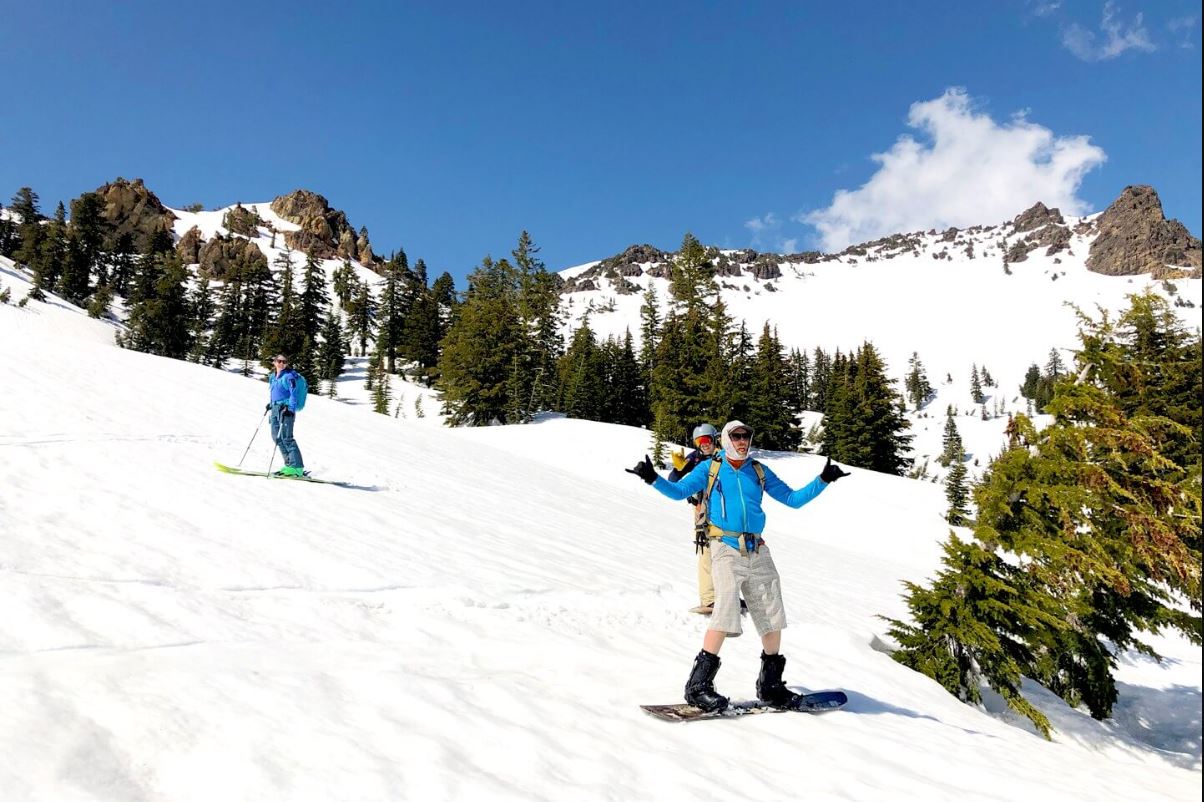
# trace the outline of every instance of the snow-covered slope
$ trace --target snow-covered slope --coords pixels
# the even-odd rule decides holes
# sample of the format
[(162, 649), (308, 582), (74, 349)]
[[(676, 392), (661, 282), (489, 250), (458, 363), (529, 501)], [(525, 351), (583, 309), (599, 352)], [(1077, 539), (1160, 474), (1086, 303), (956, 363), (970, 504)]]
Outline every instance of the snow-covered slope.
[[(821, 717), (784, 715), (682, 726), (651, 720), (636, 705), (678, 699), (705, 623), (687, 612), (695, 593), (689, 514), (623, 472), (648, 446), (645, 431), (559, 418), (521, 427), (454, 430), (373, 414), (362, 405), (314, 397), (300, 417), (296, 436), (313, 471), (375, 489), (359, 490), (219, 474), (212, 461), (237, 462), (261, 414), (267, 388), (255, 379), (115, 348), (110, 327), (61, 304), (0, 305), (0, 517), (0, 798), (30, 802), (89, 800), (687, 800), (691, 799), (1098, 800), (1200, 798), (1200, 651), (1176, 640), (1158, 643), (1171, 659), (1162, 665), (1126, 656), (1116, 720), (1099, 723), (1031, 687), (1059, 730), (1050, 744), (1006, 716), (967, 707), (873, 647), (885, 627), (876, 614), (901, 615), (900, 581), (931, 575), (944, 533), (940, 487), (858, 470), (799, 512), (773, 506), (766, 534), (786, 584), (788, 681), (798, 689), (844, 688), (852, 700), (845, 711)], [(718, 687), (739, 698), (753, 694), (759, 644), (748, 635), (725, 646)], [(814, 476), (823, 460), (809, 455), (765, 455), (785, 480), (798, 485)], [(23, 298), (27, 277), (0, 260), (0, 286)], [(260, 430), (246, 464), (267, 467), (271, 445)]]
[[(868, 340), (882, 353), (901, 393), (910, 355), (918, 353), (936, 393), (921, 414), (909, 411), (915, 437), (912, 455), (919, 467), (928, 459), (932, 478), (944, 475), (935, 461), (941, 452), (946, 408), (951, 405), (959, 411), (957, 423), (968, 453), (983, 467), (1004, 441), (1007, 413), (1025, 412), (1028, 404), (1018, 391), (1030, 363), (1044, 366), (1051, 348), (1057, 348), (1068, 365), (1077, 340), (1077, 319), (1071, 304), (1097, 316), (1097, 306), (1114, 312), (1127, 307), (1127, 296), (1149, 288), (1184, 305), (1175, 307), (1194, 330), (1199, 325), (1202, 296), (1200, 279), (1153, 280), (1149, 275), (1107, 276), (1087, 270), (1086, 259), (1096, 234), (1092, 223), (1096, 217), (1065, 219), (1069, 247), (1048, 256), (1046, 247), (1034, 249), (1024, 261), (1005, 264), (1003, 255), (1032, 232), (1016, 231), (1013, 223), (949, 232), (917, 232), (806, 262), (799, 256), (780, 265), (781, 277), (759, 280), (749, 272), (756, 264), (744, 263), (739, 275), (716, 277), (727, 311), (757, 338), (765, 323), (776, 329), (784, 347), (849, 352)], [(630, 330), (638, 342), (643, 292), (653, 286), (664, 311), (669, 304), (669, 280), (649, 274), (650, 262), (608, 276), (602, 263), (594, 262), (561, 272), (574, 289), (563, 297), (567, 335), (587, 316), (600, 340)], [(989, 420), (981, 420), (981, 406), (971, 402), (970, 377), (973, 366), (988, 369), (998, 386), (984, 388)], [(752, 252), (724, 251), (734, 262)]]

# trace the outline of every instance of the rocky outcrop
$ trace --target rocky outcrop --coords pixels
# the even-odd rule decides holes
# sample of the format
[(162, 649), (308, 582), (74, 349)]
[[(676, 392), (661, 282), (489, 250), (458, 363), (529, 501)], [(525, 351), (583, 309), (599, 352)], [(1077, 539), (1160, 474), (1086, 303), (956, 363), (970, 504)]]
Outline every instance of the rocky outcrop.
[(1012, 222), (1014, 233), (1027, 235), (1013, 243), (1007, 250), (1004, 256), (1004, 263), (1016, 263), (1026, 261), (1031, 252), (1042, 247), (1046, 248), (1045, 255), (1049, 256), (1068, 249), (1072, 234), (1058, 208), (1048, 208), (1043, 203), (1038, 202), (1015, 218)]
[(1064, 226), (1065, 222), (1058, 208), (1049, 209), (1042, 202), (1038, 202), (1012, 220), (1016, 234), (1035, 230), (1049, 225)]
[(1086, 263), (1089, 270), (1107, 275), (1130, 275), (1150, 273), (1159, 279), (1181, 271), (1194, 278), (1201, 277), (1201, 241), (1195, 237), (1177, 220), (1166, 220), (1157, 192), (1150, 186), (1128, 186), (1111, 206), (1101, 214), (1096, 223), (1098, 234), (1091, 247)]
[(103, 203), (101, 215), (107, 230), (107, 247), (111, 247), (123, 235), (130, 235), (135, 251), (144, 251), (151, 239), (157, 235), (171, 234), (175, 215), (163, 205), (156, 195), (147, 188), (141, 178), (130, 181), (119, 177), (112, 182), (105, 184), (95, 191)]
[(195, 264), (200, 262), (200, 252), (203, 242), (201, 233), (199, 228), (194, 224), (181, 238), (176, 246), (176, 250), (181, 259), (184, 264)]
[(267, 261), (262, 251), (251, 240), (238, 237), (225, 237), (217, 235), (204, 244), (200, 249), (198, 258), (200, 275), (211, 279), (224, 281), (235, 275), (246, 276), (267, 268)]
[(344, 212), (332, 208), (323, 196), (305, 189), (299, 189), (289, 194), (276, 197), (271, 204), (272, 210), (282, 218), (300, 226), (300, 230), (284, 232), (285, 245), (320, 259), (353, 259), (364, 262), (360, 255), (370, 256), (369, 261), (377, 261), (372, 254), (366, 228), (361, 228), (358, 235), (350, 224)]
[(256, 237), (258, 233), (258, 227), (261, 223), (257, 213), (243, 207), (238, 203), (227, 211), (222, 220), (222, 226), (231, 232), (248, 237)]
[(759, 255), (748, 269), (757, 280), (766, 280), (778, 278), (782, 275), (779, 264), (783, 258), (775, 254), (764, 253)]

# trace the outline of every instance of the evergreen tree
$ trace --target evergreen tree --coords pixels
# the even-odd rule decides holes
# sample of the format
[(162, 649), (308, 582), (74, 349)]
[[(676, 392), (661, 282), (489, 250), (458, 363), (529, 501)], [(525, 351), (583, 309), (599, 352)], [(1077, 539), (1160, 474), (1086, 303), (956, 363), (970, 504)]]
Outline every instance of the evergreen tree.
[(345, 259), (340, 267), (334, 270), (332, 276), (332, 288), (341, 308), (345, 309), (350, 305), (354, 292), (358, 286), (355, 271), (349, 260)]
[(358, 355), (363, 356), (367, 355), (367, 342), (373, 335), (377, 311), (377, 304), (366, 281), (356, 283), (356, 290), (350, 302), (347, 306), (349, 328), (352, 336), (358, 341)]
[(59, 275), (56, 290), (63, 297), (75, 305), (82, 305), (90, 294), (89, 277), (90, 273), (89, 264), (79, 237), (73, 229), (69, 229), (64, 257), (62, 263), (62, 271)]
[(1028, 368), (1023, 382), (1020, 388), (1021, 395), (1028, 399), (1035, 399), (1038, 387), (1041, 377), (1041, 372), (1039, 367), (1034, 363)]
[(705, 298), (717, 292), (713, 276), (714, 272), (705, 249), (691, 233), (686, 233), (683, 238), (682, 245), (670, 265), (670, 292), (675, 305), (679, 310), (687, 313), (695, 311), (705, 303)]
[(405, 322), (405, 293), (409, 277), (408, 261), (404, 250), (394, 255), (385, 265), (385, 280), (379, 301), (379, 319), (378, 342), (384, 353), (388, 372), (395, 373), (397, 359), (401, 349)]
[(192, 361), (202, 362), (208, 349), (209, 333), (216, 310), (216, 304), (208, 277), (201, 276), (197, 282), (189, 299), (190, 317), (189, 327), (192, 345), (188, 358)]
[(932, 394), (932, 388), (917, 352), (913, 352), (909, 362), (909, 371), (906, 377), (905, 384), (906, 393), (913, 406), (917, 411), (925, 404)]
[[(290, 251), (285, 249), (277, 257), (273, 265), (279, 273), (279, 300), (274, 306), (271, 322), (263, 339), (260, 355), (263, 361), (267, 362), (276, 354), (284, 354), (289, 356), (295, 367), (300, 364), (298, 357), (302, 352), (306, 335), (295, 287), (294, 271)], [(297, 367), (297, 371), (308, 377), (308, 373), (301, 367)]]
[(839, 351), (834, 361), (825, 414), (824, 446), (826, 454), (841, 462), (903, 476), (910, 462), (904, 455), (913, 437), (904, 433), (910, 426), (903, 413), (903, 401), (887, 378), (885, 364), (872, 344), (866, 341), (852, 358), (841, 360)]
[(945, 486), (946, 496), (949, 505), (946, 515), (947, 522), (953, 525), (966, 525), (969, 521), (969, 511), (967, 507), (969, 496), (966, 484), (967, 470), (964, 461), (964, 455), (960, 452), (954, 455), (951, 468), (946, 478)]
[(641, 343), (640, 360), (641, 368), (646, 374), (650, 375), (654, 365), (656, 348), (658, 346), (662, 323), (658, 299), (654, 286), (650, 284), (643, 296), (643, 303), (640, 308), (640, 323)]
[(532, 411), (550, 409), (555, 402), (557, 364), (563, 349), (560, 332), (562, 322), (559, 291), (562, 281), (556, 274), (549, 273), (537, 255), (540, 249), (534, 244), (528, 232), (524, 230), (520, 235), (518, 245), (512, 253), (519, 280), (519, 308), (521, 324), (528, 344), (522, 360), (526, 380), (522, 390)]
[(373, 384), (372, 390), (373, 408), (378, 414), (388, 415), (391, 401), (391, 393), (389, 385), (389, 375), (387, 369), (387, 357), (379, 347), (374, 353), (369, 369)]
[(115, 292), (120, 295), (126, 296), (128, 292), (128, 284), (135, 271), (136, 266), (134, 258), (135, 249), (132, 235), (128, 232), (117, 235), (110, 256), (110, 282)]
[(516, 354), (521, 358), (525, 345), (519, 312), (516, 272), (507, 260), (495, 261), (487, 256), (469, 277), (469, 288), (442, 343), (443, 348), (438, 367), (439, 381), (449, 425), (487, 425), (496, 420), (504, 422), (513, 406), (508, 397), (511, 372)]
[(649, 407), (642, 371), (634, 348), (632, 335), (629, 329), (625, 334), (622, 346), (616, 355), (612, 380), (615, 391), (616, 403), (608, 418), (612, 422), (630, 426), (644, 426), (650, 424)]
[(91, 275), (95, 273), (97, 284), (108, 283), (107, 269), (102, 254), (105, 242), (105, 229), (102, 215), (104, 207), (104, 201), (95, 192), (87, 192), (71, 202), (71, 221), (70, 228), (82, 258), (86, 275), (81, 284), (86, 286)]
[(342, 372), (346, 347), (343, 341), (341, 327), (338, 313), (332, 308), (326, 316), (323, 324), (321, 345), (317, 355), (317, 376), (327, 383), (330, 396), (335, 398), (338, 379)]
[(321, 375), (316, 350), (326, 318), (326, 311), (330, 304), (326, 289), (326, 276), (318, 261), (311, 254), (306, 260), (301, 293), (297, 310), (302, 338), (301, 348), (293, 356), (293, 367), (304, 376)]
[(1065, 371), (1065, 365), (1060, 355), (1055, 348), (1051, 348), (1049, 354), (1045, 370), (1045, 374), (1052, 379), (1056, 381)]
[(974, 404), (981, 404), (985, 403), (986, 396), (983, 392), (979, 373), (976, 365), (972, 365), (971, 382), (971, 398)]
[[(1072, 705), (1084, 705), (1097, 719), (1109, 716), (1116, 698), (1116, 653), (1131, 648), (1154, 654), (1135, 634), (1173, 627), (1198, 645), (1201, 639), (1199, 440), (1191, 424), (1174, 418), (1199, 413), (1175, 406), (1160, 410), (1133, 401), (1137, 393), (1150, 400), (1200, 395), (1199, 335), (1171, 334), (1177, 324), (1160, 299), (1137, 296), (1119, 324), (1080, 315), (1080, 342), (1075, 376), (1062, 373), (1048, 410), (1055, 420), (1039, 432), (1025, 416), (1016, 416), (1011, 447), (994, 462), (973, 493), (978, 511), (973, 543), (947, 546), (946, 569), (929, 590), (912, 586), (909, 602), (916, 625), (895, 625), (903, 646), (896, 658), (930, 675), (963, 698), (971, 698), (983, 679), (1002, 693), (1011, 706), (1047, 730), (1048, 722), (1017, 695), (1020, 675), (1036, 679)], [(1181, 345), (1152, 360), (1140, 359), (1142, 326)], [(938, 664), (933, 655), (964, 654), (955, 666)], [(997, 550), (1015, 555), (1007, 560), (995, 556)]]
[(827, 400), (828, 388), (832, 378), (832, 358), (820, 347), (816, 346), (813, 352), (811, 390), (811, 409), (821, 412), (827, 408)]
[(125, 347), (175, 359), (185, 359), (192, 344), (192, 313), (187, 293), (188, 271), (175, 254), (150, 256), (143, 266), (143, 273), (154, 280), (150, 290), (142, 293), (129, 312), (127, 324), (128, 334), (119, 342)]
[(779, 340), (766, 322), (757, 344), (756, 354), (751, 365), (748, 418), (743, 418), (755, 431), (759, 447), (773, 450), (790, 451), (797, 450), (802, 437), (797, 420), (799, 409), (791, 391), (791, 371)]
[(941, 456), (938, 461), (942, 466), (947, 467), (951, 464), (964, 459), (964, 450), (951, 405), (948, 410), (943, 436), (943, 448)]
[(591, 420), (601, 420), (602, 405), (601, 401), (602, 391), (605, 385), (605, 377), (597, 375), (594, 371), (598, 365), (598, 345), (586, 315), (574, 333), (571, 343), (560, 363), (560, 377), (559, 408), (570, 417)]
[(811, 374), (810, 363), (806, 350), (792, 349), (790, 357), (792, 389), (795, 406), (801, 410), (812, 410), (811, 387)]

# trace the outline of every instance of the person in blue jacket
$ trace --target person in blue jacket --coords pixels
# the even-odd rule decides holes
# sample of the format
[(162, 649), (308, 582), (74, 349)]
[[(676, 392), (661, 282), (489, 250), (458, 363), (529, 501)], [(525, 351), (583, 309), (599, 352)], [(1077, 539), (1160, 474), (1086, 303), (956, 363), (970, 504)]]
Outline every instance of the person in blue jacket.
[[(797, 490), (789, 487), (767, 467), (750, 458), (752, 428), (735, 419), (722, 427), (720, 463), (706, 503), (713, 579), (716, 594), (714, 610), (685, 689), (685, 702), (707, 711), (722, 711), (730, 701), (715, 690), (714, 679), (720, 665), (718, 654), (726, 637), (741, 635), (740, 598), (742, 594), (762, 642), (761, 667), (756, 687), (759, 700), (776, 707), (797, 707), (800, 696), (787, 688), (782, 678), (786, 659), (780, 653), (781, 633), (786, 624), (779, 574), (761, 535), (766, 521), (761, 502), (765, 494), (788, 506), (798, 509), (821, 494), (829, 484), (848, 474), (828, 461), (820, 475), (807, 485)], [(658, 476), (648, 456), (630, 470), (667, 497), (678, 501), (707, 490), (713, 461), (703, 461), (675, 484)]]
[(273, 359), (273, 371), (269, 377), (270, 400), (266, 408), (270, 413), (270, 426), (272, 437), (284, 459), (284, 466), (277, 472), (283, 476), (304, 476), (304, 466), (302, 456), (293, 434), (298, 400), (296, 391), (299, 374), (290, 367), (288, 358), (282, 354), (277, 354)]

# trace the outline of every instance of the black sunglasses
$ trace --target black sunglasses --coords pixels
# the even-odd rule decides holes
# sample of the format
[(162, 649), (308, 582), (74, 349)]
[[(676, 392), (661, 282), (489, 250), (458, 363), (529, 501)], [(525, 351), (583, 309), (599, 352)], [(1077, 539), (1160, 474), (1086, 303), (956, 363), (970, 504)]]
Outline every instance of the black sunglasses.
[(729, 435), (730, 439), (734, 441), (739, 441), (741, 440), (746, 441), (751, 439), (751, 433), (742, 431), (737, 432), (731, 432)]

